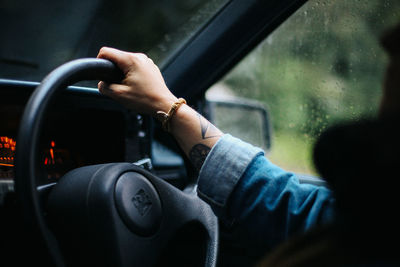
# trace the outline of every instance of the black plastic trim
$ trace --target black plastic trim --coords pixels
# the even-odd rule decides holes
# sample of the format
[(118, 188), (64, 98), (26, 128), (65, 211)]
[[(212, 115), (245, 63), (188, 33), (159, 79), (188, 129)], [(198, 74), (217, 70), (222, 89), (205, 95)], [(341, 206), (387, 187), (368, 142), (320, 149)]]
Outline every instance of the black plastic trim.
[[(37, 82), (32, 82), (15, 80), (7, 79), (0, 79), (0, 90), (6, 89), (13, 90), (26, 90), (26, 92), (33, 92), (33, 90), (41, 83)], [(77, 86), (68, 86), (66, 90), (67, 92), (75, 94), (85, 95), (99, 97), (103, 97), (96, 88), (83, 87)]]

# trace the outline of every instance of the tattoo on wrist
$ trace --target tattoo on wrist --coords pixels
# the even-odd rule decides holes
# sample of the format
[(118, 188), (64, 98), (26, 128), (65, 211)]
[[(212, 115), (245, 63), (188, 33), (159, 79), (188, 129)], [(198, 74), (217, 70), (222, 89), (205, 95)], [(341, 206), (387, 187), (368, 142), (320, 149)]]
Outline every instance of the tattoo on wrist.
[(197, 144), (190, 150), (189, 154), (189, 158), (192, 163), (197, 171), (201, 171), (200, 170), (205, 160), (211, 149), (207, 146), (203, 144)]
[(220, 132), (219, 131), (215, 126), (205, 119), (199, 114), (197, 114), (200, 122), (201, 131), (201, 135), (203, 140), (211, 138), (213, 138), (221, 136)]

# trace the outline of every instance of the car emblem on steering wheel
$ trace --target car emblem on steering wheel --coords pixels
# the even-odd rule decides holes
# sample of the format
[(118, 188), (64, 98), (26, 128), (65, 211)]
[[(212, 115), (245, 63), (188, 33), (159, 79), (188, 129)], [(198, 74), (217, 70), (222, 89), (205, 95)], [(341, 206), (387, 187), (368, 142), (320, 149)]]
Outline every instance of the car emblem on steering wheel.
[(150, 209), (152, 205), (152, 203), (150, 200), (150, 196), (143, 190), (145, 189), (140, 189), (132, 199), (132, 201), (134, 205), (138, 211), (141, 216), (145, 216)]

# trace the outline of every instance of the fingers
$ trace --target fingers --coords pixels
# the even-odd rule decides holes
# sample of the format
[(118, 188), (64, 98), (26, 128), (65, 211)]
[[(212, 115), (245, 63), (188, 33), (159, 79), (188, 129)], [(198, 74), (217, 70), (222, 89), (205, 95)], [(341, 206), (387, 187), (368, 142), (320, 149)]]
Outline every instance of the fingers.
[(98, 88), (100, 93), (102, 94), (110, 97), (116, 99), (122, 94), (124, 93), (124, 92), (127, 88), (127, 86), (118, 84), (108, 84), (102, 81), (101, 80), (98, 84)]
[(98, 88), (101, 93), (115, 99), (124, 91), (125, 87), (129, 74), (138, 69), (140, 64), (147, 61), (153, 62), (144, 54), (138, 53), (131, 53), (116, 49), (107, 47), (102, 47), (99, 52), (97, 58), (107, 59), (113, 62), (124, 72), (125, 78), (122, 82), (122, 84), (114, 84), (110, 85), (103, 81), (98, 82)]
[(109, 88), (108, 84), (102, 81), (101, 80), (98, 84), (98, 88), (100, 93), (104, 95), (108, 95)]
[(152, 62), (152, 60), (148, 58), (145, 54), (137, 53), (131, 53), (116, 49), (108, 47), (102, 47), (99, 52), (96, 58), (100, 58), (107, 59), (113, 62), (126, 74), (133, 68), (135, 68), (139, 63), (144, 62), (148, 61)]
[(126, 54), (128, 54), (128, 53), (123, 51), (112, 48), (106, 47), (102, 47), (104, 48), (101, 48), (97, 56), (97, 58), (107, 59), (113, 62), (126, 74), (129, 68), (129, 65), (126, 59)]

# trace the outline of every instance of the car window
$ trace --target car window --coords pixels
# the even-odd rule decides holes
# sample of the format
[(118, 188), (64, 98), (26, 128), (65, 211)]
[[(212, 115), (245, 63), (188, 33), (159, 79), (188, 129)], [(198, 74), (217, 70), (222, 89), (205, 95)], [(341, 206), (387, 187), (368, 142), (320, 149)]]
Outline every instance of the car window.
[(208, 90), (207, 98), (212, 99), (219, 95), (249, 98), (261, 101), (269, 109), (272, 119), (273, 131), (272, 148), (268, 156), (273, 162), (288, 170), (306, 174), (315, 174), (312, 162), (312, 147), (316, 139), (327, 127), (342, 121), (373, 117), (377, 112), (381, 94), (381, 88), (387, 57), (379, 43), (379, 38), (385, 30), (400, 20), (400, 2), (396, 0), (373, 0), (369, 1), (343, 0), (332, 1), (310, 0), (277, 29), (245, 58), (228, 74), (218, 83)]
[(39, 81), (51, 70), (65, 62), (76, 58), (89, 57), (95, 57), (102, 46), (108, 46), (130, 51), (147, 53), (160, 66), (173, 51), (187, 40), (211, 17), (220, 9), (227, 0), (175, 0), (167, 1), (149, 0), (145, 1), (137, 0), (75, 0), (63, 1), (43, 0), (39, 1), (21, 0), (8, 0), (0, 2), (0, 21), (1, 29), (0, 56), (0, 78)]

